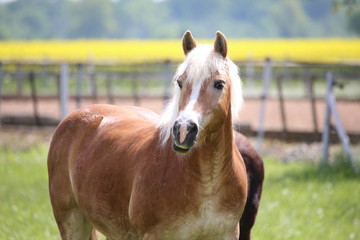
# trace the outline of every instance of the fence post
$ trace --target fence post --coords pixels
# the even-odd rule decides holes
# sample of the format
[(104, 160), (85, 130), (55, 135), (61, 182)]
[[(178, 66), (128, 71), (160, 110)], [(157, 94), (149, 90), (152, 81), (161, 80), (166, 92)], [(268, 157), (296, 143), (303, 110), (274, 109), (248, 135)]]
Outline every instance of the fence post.
[(89, 87), (90, 95), (92, 99), (93, 103), (97, 103), (98, 101), (98, 91), (96, 83), (96, 67), (93, 63), (89, 63), (87, 68), (89, 79)]
[(16, 66), (16, 71), (15, 75), (16, 79), (16, 90), (17, 96), (21, 96), (22, 94), (23, 82), (23, 78), (24, 76), (22, 72), (22, 65), (19, 63), (17, 63)]
[(305, 98), (310, 98), (311, 84), (311, 78), (310, 71), (308, 66), (306, 66), (305, 65), (303, 74), (304, 82), (303, 80), (304, 88), (304, 94)]
[(358, 170), (354, 159), (351, 150), (349, 138), (342, 124), (339, 113), (338, 112), (336, 106), (336, 102), (335, 98), (333, 94), (331, 94), (328, 98), (329, 103), (332, 110), (332, 112), (334, 119), (337, 133), (341, 141), (343, 148), (344, 151), (349, 160), (354, 172), (357, 174), (359, 173), (359, 170)]
[(60, 73), (60, 81), (59, 85), (60, 95), (60, 111), (61, 115), (60, 116), (62, 121), (67, 115), (68, 113), (68, 108), (69, 90), (68, 86), (69, 78), (69, 67), (67, 63), (63, 63), (61, 66)]
[(43, 61), (41, 67), (41, 75), (43, 78), (43, 82), (44, 86), (48, 87), (49, 83), (48, 72), (48, 60), (47, 58), (43, 58)]
[(165, 62), (165, 66), (164, 83), (164, 87), (163, 104), (164, 109), (165, 107), (167, 102), (170, 97), (169, 90), (171, 85), (172, 79), (171, 81), (172, 75), (171, 61), (170, 60), (166, 60)]
[(141, 84), (144, 89), (149, 89), (151, 75), (150, 71), (150, 67), (148, 63), (145, 63), (140, 66), (141, 70), (140, 68), (141, 75), (140, 73), (141, 79), (142, 84)]
[(317, 122), (317, 117), (316, 104), (316, 100), (314, 90), (314, 81), (315, 77), (316, 76), (312, 75), (309, 80), (310, 82), (310, 86), (309, 84), (310, 90), (310, 98), (312, 113), (312, 117), (314, 129), (315, 135), (317, 140), (318, 136), (319, 130)]
[(110, 104), (114, 104), (113, 87), (113, 73), (109, 71), (107, 74), (106, 85), (108, 100)]
[(77, 69), (76, 86), (76, 107), (79, 108), (81, 107), (82, 92), (82, 88), (83, 72), (83, 64), (79, 63), (78, 65), (77, 63)]
[(270, 58), (266, 58), (263, 73), (263, 87), (261, 97), (261, 101), (259, 117), (259, 122), (257, 136), (257, 142), (256, 147), (257, 151), (261, 153), (262, 149), (262, 144), (264, 137), (264, 133), (265, 131), (264, 126), (266, 110), (266, 100), (269, 88), (269, 86), (272, 76), (272, 69), (271, 60)]
[(255, 70), (253, 62), (250, 58), (248, 58), (245, 63), (245, 67), (246, 85), (247, 92), (252, 98), (254, 95), (255, 89), (254, 85), (255, 77)]
[(327, 72), (326, 75), (326, 87), (325, 104), (325, 108), (324, 127), (322, 136), (323, 148), (323, 160), (322, 158), (323, 163), (327, 163), (328, 161), (329, 155), (330, 127), (330, 123), (331, 109), (328, 100), (328, 94), (330, 94), (332, 90), (333, 80), (332, 72)]
[(93, 102), (96, 103), (98, 102), (98, 94), (96, 82), (96, 73), (94, 72), (93, 71), (90, 75), (90, 80), (89, 84), (90, 82), (91, 95), (93, 99)]
[(30, 71), (29, 76), (29, 80), (31, 88), (31, 96), (33, 104), (33, 108), (34, 114), (35, 125), (40, 126), (41, 124), (41, 123), (38, 110), (38, 101), (36, 89), (35, 77), (35, 73), (32, 71)]
[(277, 84), (278, 96), (280, 111), (281, 118), (282, 124), (282, 131), (284, 136), (286, 137), (288, 131), (287, 128), (286, 116), (284, 102), (283, 94), (282, 85), (283, 76), (279, 75), (276, 79)]
[(0, 127), (2, 124), (2, 116), (1, 111), (2, 99), (2, 95), (3, 79), (3, 75), (4, 77), (3, 70), (3, 65), (1, 61), (0, 64)]
[(137, 70), (134, 74), (133, 76), (134, 76), (132, 80), (132, 93), (134, 100), (134, 104), (135, 106), (139, 106), (140, 104), (140, 100), (138, 90), (139, 72), (138, 68)]
[(336, 102), (335, 97), (332, 92), (332, 88), (334, 84), (333, 80), (333, 76), (331, 73), (327, 73), (327, 83), (326, 104), (326, 117), (325, 124), (329, 125), (325, 126), (323, 142), (324, 140), (324, 161), (328, 161), (329, 153), (330, 119), (330, 114), (332, 113), (335, 123), (336, 130), (338, 135), (340, 139), (345, 153), (349, 160), (353, 170), (356, 174), (360, 173), (357, 167), (351, 151), (349, 139), (343, 126), (338, 112), (336, 106)]

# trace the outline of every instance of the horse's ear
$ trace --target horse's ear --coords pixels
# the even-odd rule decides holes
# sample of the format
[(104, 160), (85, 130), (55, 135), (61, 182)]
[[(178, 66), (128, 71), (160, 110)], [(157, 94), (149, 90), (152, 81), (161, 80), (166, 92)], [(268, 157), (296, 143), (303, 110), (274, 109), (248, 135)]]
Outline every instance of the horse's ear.
[(214, 48), (216, 52), (220, 53), (225, 59), (227, 55), (227, 41), (225, 37), (220, 31), (216, 32), (216, 36), (214, 44)]
[(187, 30), (184, 35), (182, 41), (183, 50), (185, 55), (189, 52), (194, 48), (196, 47), (196, 43), (190, 31), (188, 30)]

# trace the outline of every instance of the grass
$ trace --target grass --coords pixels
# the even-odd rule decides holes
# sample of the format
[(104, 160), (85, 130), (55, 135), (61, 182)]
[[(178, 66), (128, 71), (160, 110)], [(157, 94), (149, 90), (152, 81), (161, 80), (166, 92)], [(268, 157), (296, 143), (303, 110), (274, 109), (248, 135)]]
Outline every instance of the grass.
[[(271, 157), (265, 157), (266, 179), (258, 217), (252, 234), (253, 240), (260, 239), (270, 240), (285, 239), (327, 239), (341, 240), (348, 239), (360, 239), (360, 177), (354, 175), (349, 166), (340, 156), (332, 166), (321, 166), (314, 164), (302, 162), (283, 163), (275, 160)], [(53, 217), (48, 195), (46, 162), (47, 146), (39, 144), (27, 148), (13, 149), (11, 145), (0, 146), (0, 239), (9, 240), (35, 239), (39, 240), (59, 239), (58, 231)]]
[(45, 146), (37, 146), (27, 150), (16, 151), (2, 148), (0, 151), (0, 233), (0, 239), (9, 240), (32, 239), (59, 239), (48, 196), (47, 183), (46, 155), (47, 149)]
[(253, 239), (290, 239), (294, 240), (299, 239), (359, 239), (360, 235), (360, 205), (359, 201), (360, 197), (360, 177), (354, 175), (348, 163), (340, 160), (331, 166), (326, 165), (322, 166), (315, 164), (296, 162), (284, 164), (268, 159), (265, 163), (266, 177), (262, 199), (258, 217), (253, 232)]

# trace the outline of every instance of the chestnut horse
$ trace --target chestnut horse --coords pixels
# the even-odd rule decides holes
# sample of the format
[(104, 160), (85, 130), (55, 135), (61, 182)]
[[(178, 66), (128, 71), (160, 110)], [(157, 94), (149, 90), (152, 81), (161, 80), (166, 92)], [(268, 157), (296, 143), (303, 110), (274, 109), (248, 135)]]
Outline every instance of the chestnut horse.
[(234, 240), (239, 238), (239, 222), (245, 206), (248, 191), (246, 169), (244, 162), (235, 144), (233, 123), (237, 118), (242, 101), (241, 85), (237, 67), (227, 56), (227, 42), (223, 34), (217, 32), (214, 45), (201, 45), (197, 46), (190, 32), (185, 32), (183, 39), (183, 49), (186, 57), (174, 76), (174, 96), (161, 118), (143, 108), (105, 105), (94, 105), (75, 111), (60, 123), (53, 137), (48, 156), (49, 189), (53, 211), (62, 239), (97, 239), (95, 228), (109, 239), (140, 239), (144, 240), (181, 239)]

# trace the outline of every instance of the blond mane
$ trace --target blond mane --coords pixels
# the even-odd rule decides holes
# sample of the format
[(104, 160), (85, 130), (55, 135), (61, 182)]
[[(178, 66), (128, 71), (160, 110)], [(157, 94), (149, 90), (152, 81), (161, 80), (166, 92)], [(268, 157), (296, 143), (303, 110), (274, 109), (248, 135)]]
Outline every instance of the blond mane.
[[(173, 84), (182, 75), (186, 72), (187, 79), (185, 80), (194, 83), (199, 83), (203, 82), (217, 72), (221, 74), (228, 74), (231, 82), (231, 101), (232, 119), (233, 123), (237, 122), (240, 110), (243, 103), (242, 86), (237, 66), (228, 58), (224, 59), (219, 53), (215, 52), (212, 45), (199, 45), (188, 53), (184, 61), (178, 67), (173, 79)], [(178, 111), (178, 107), (180, 96), (180, 89), (174, 84), (173, 85), (173, 96), (167, 105), (161, 116), (158, 126), (160, 130), (160, 137), (163, 144), (166, 143), (170, 136), (172, 127), (179, 113)]]

